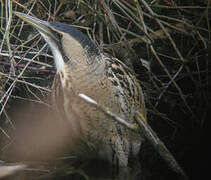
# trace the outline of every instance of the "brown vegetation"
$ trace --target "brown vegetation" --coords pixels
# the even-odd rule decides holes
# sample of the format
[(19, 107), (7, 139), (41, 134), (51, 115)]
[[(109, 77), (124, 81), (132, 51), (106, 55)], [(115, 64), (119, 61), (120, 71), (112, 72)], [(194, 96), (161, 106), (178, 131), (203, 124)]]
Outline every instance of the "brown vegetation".
[[(195, 0), (164, 0), (160, 1), (146, 0), (95, 0), (49, 1), (45, 0), (39, 1), (12, 0), (12, 9), (2, 0), (1, 1), (0, 63), (0, 160), (7, 161), (5, 153), (13, 140), (13, 134), (20, 119), (29, 120), (31, 110), (41, 105), (48, 109), (48, 102), (47, 97), (51, 91), (51, 86), (55, 71), (51, 53), (47, 45), (36, 31), (30, 26), (11, 14), (11, 10), (27, 13), (41, 19), (51, 21), (58, 21), (74, 25), (89, 36), (102, 50), (117, 57), (134, 70), (140, 81), (145, 94), (148, 113), (148, 120), (150, 124), (173, 154), (190, 177), (206, 173), (206, 169), (202, 169), (206, 159), (206, 137), (210, 98), (210, 41), (211, 37), (210, 24), (211, 13), (210, 15), (211, 2)], [(166, 169), (165, 163), (146, 144), (140, 154), (140, 161), (150, 174), (145, 176), (149, 179), (164, 179), (173, 177)], [(57, 177), (59, 171), (63, 178), (76, 171), (65, 165), (57, 167), (53, 164), (47, 165), (43, 162), (38, 164), (29, 174), (33, 177), (47, 178)], [(85, 179), (85, 175), (77, 171), (81, 176)], [(67, 157), (63, 154), (62, 158)]]

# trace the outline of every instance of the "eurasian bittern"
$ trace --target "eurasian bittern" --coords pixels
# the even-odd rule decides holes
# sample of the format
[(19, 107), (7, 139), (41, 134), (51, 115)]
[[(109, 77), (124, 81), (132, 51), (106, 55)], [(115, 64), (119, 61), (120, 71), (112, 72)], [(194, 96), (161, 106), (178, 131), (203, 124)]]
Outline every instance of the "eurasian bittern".
[(46, 22), (22, 13), (15, 12), (16, 15), (37, 29), (50, 47), (53, 54), (57, 72), (53, 89), (53, 99), (59, 113), (64, 112), (66, 118), (69, 122), (73, 139), (81, 140), (86, 143), (87, 147), (93, 148), (97, 156), (119, 166), (128, 166), (128, 157), (136, 157), (140, 149), (142, 138), (137, 134), (126, 128), (114, 121), (107, 115), (98, 109), (83, 101), (78, 95), (82, 93), (93, 99), (98, 103), (132, 124), (135, 124), (135, 113), (140, 112), (146, 117), (144, 98), (140, 85), (133, 73), (119, 60), (104, 53), (85, 35), (74, 27), (65, 24), (52, 22)]

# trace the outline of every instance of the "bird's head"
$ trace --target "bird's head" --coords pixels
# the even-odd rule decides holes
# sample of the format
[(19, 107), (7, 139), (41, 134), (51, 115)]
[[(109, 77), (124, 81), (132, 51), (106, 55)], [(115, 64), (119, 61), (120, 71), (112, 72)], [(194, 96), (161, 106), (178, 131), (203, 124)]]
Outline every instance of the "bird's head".
[(72, 72), (76, 71), (78, 73), (79, 71), (88, 73), (89, 71), (91, 72), (98, 67), (101, 63), (102, 59), (100, 51), (94, 43), (84, 34), (80, 31), (73, 27), (62, 23), (50, 22), (44, 21), (26, 14), (18, 12), (14, 12), (14, 14), (37, 29), (42, 36), (50, 47), (53, 54), (56, 67), (58, 73), (64, 71), (65, 67), (68, 66), (68, 69)]

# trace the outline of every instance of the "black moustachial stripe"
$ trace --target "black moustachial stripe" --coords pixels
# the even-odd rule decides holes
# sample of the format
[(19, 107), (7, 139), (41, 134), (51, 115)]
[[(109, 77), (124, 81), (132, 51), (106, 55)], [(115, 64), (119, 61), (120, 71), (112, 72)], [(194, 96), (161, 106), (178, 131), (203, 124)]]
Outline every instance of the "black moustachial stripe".
[(64, 32), (68, 34), (75, 39), (75, 40), (81, 44), (84, 49), (87, 49), (87, 51), (90, 57), (97, 56), (101, 55), (100, 54), (100, 50), (97, 47), (87, 36), (77, 29), (71, 26), (65, 24), (52, 22), (49, 22), (50, 25), (54, 28), (59, 31)]

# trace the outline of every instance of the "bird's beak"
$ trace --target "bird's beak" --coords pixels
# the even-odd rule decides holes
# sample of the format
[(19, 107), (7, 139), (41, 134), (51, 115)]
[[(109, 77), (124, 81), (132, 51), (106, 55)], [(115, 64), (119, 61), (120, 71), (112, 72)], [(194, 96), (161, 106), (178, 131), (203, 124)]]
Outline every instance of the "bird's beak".
[(38, 30), (40, 33), (45, 35), (49, 37), (50, 35), (52, 38), (52, 34), (51, 30), (50, 25), (48, 22), (40, 20), (40, 19), (33, 17), (23, 13), (17, 12), (15, 12), (13, 13), (24, 21), (28, 23)]
[(43, 21), (39, 19), (28, 15), (23, 13), (18, 12), (14, 12), (14, 14), (23, 20), (31, 25), (39, 31), (39, 32), (43, 37), (47, 43), (48, 43), (51, 48), (54, 57), (55, 65), (56, 63), (57, 72), (59, 72), (63, 70), (64, 68), (64, 61), (61, 53), (59, 49), (59, 42), (53, 33), (52, 26), (47, 21)]

